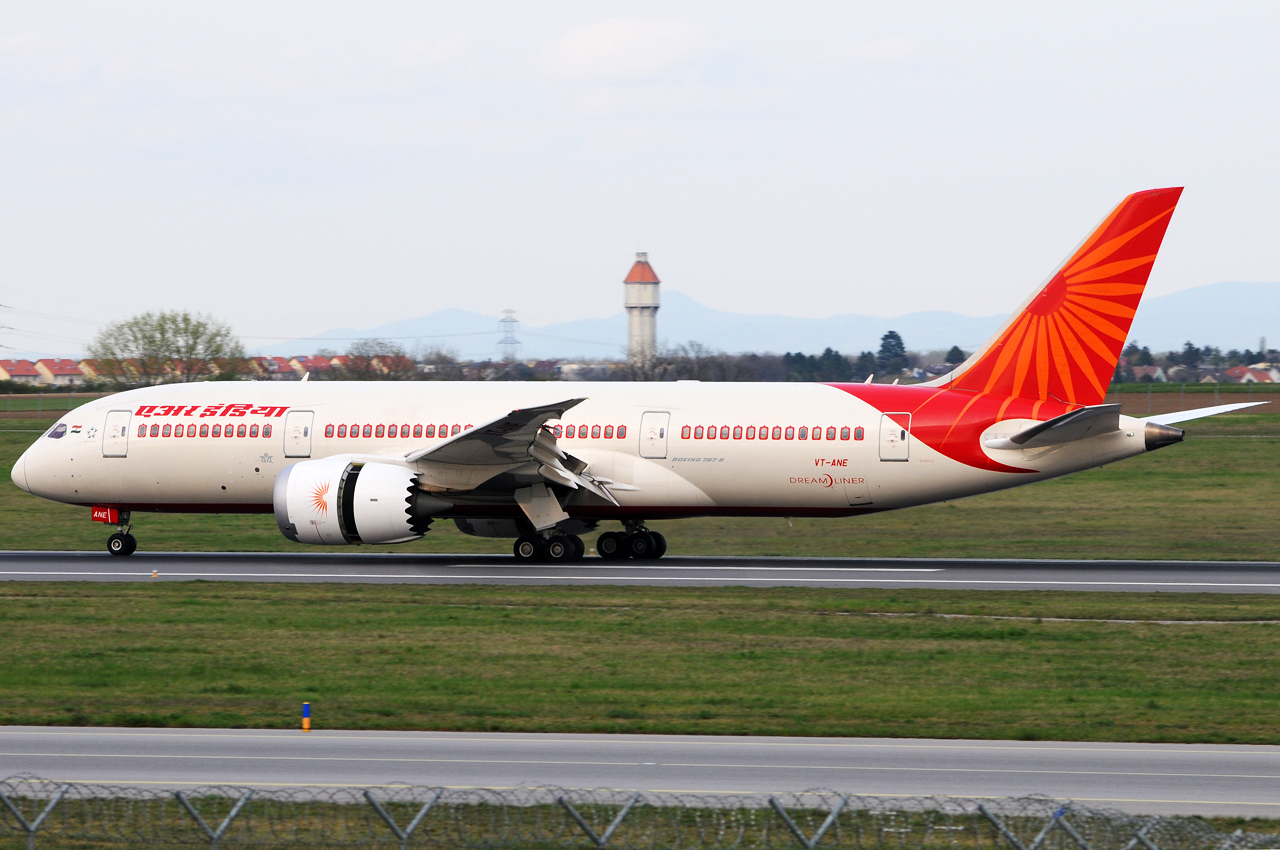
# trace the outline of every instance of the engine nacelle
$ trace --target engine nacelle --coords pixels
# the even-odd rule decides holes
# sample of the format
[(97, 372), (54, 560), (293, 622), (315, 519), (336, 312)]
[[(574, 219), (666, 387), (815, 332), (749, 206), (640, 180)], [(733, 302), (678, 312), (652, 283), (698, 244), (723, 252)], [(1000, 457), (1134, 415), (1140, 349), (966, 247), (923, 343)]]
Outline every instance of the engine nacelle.
[(399, 543), (420, 539), (427, 531), (433, 514), (453, 506), (417, 488), (415, 472), (408, 468), (388, 463), (354, 461), (350, 456), (337, 456), (318, 460), (302, 461), (284, 470), (276, 480), (273, 495), (274, 510), (280, 530), (291, 541), (315, 544)]

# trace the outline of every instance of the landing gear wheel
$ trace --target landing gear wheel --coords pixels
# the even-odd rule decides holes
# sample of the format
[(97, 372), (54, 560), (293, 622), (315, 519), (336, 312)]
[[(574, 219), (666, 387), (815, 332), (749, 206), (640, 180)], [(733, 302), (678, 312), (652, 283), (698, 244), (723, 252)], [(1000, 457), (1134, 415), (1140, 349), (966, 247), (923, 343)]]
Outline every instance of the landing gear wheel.
[(652, 559), (657, 548), (657, 544), (652, 535), (646, 531), (640, 531), (630, 536), (628, 543), (628, 550), (631, 557), (637, 559)]
[(627, 536), (614, 532), (606, 532), (598, 537), (596, 547), (599, 557), (604, 560), (622, 560), (630, 556), (627, 546)]
[(529, 563), (539, 561), (544, 558), (545, 552), (541, 538), (531, 535), (525, 535), (516, 540), (513, 549), (513, 553), (517, 561)]
[(653, 538), (655, 546), (654, 551), (649, 557), (652, 559), (658, 559), (664, 556), (667, 549), (667, 542), (664, 536), (658, 532), (650, 531), (647, 533)]
[(565, 536), (555, 535), (548, 539), (545, 544), (545, 551), (547, 560), (558, 563), (564, 562), (571, 559), (576, 550)]
[(573, 549), (573, 553), (568, 560), (573, 561), (579, 561), (585, 556), (586, 548), (581, 538), (575, 535), (570, 535), (566, 537)]
[(107, 549), (110, 554), (114, 556), (126, 556), (131, 554), (136, 548), (136, 540), (130, 535), (118, 532), (112, 534), (107, 541)]

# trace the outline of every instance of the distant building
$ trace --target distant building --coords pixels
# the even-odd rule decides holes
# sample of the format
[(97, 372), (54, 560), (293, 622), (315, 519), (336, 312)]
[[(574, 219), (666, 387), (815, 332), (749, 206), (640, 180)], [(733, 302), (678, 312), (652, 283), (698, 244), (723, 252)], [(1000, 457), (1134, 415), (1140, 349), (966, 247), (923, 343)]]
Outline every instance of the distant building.
[(6, 380), (18, 383), (33, 384), (41, 383), (41, 374), (29, 360), (0, 360), (0, 380)]
[(77, 386), (83, 383), (86, 376), (75, 361), (68, 359), (40, 359), (34, 364), (41, 377), (40, 383), (57, 386)]
[(1239, 383), (1275, 383), (1280, 382), (1280, 370), (1274, 368), (1266, 369), (1249, 366), (1238, 366), (1226, 369), (1224, 373), (1231, 381)]
[(1135, 381), (1158, 382), (1167, 382), (1168, 380), (1162, 368), (1157, 366), (1133, 366), (1131, 370)]
[(312, 356), (295, 356), (289, 360), (289, 364), (300, 377), (308, 373), (313, 372), (319, 373), (329, 371), (332, 367), (327, 357), (319, 355)]
[(624, 281), (625, 291), (625, 305), (628, 315), (628, 357), (634, 362), (646, 365), (652, 361), (656, 353), (656, 315), (660, 306), (659, 287), (660, 281), (647, 259), (647, 252), (638, 252), (633, 266)]
[(290, 361), (283, 357), (264, 357), (253, 358), (254, 372), (268, 380), (285, 381), (297, 380), (301, 377), (295, 370)]

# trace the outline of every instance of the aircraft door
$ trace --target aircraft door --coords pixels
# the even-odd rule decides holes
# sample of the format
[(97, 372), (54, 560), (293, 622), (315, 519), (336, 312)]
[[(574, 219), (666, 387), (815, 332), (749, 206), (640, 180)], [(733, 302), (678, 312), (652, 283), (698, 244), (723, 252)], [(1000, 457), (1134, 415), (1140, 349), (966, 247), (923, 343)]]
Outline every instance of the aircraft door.
[[(907, 413), (898, 413), (890, 414), (886, 413), (881, 415), (879, 443), (879, 452), (881, 461), (909, 461), (909, 454), (911, 415)], [(894, 417), (900, 420), (905, 419), (905, 424), (900, 424)]]
[(314, 413), (310, 411), (290, 411), (286, 414), (285, 425), (285, 457), (310, 457), (311, 451), (311, 441)]
[(108, 412), (103, 433), (102, 453), (104, 457), (127, 457), (127, 451), (131, 411), (125, 410), (114, 410)]
[(643, 413), (640, 428), (640, 456), (646, 458), (665, 458), (667, 454), (669, 424), (670, 416), (669, 412), (650, 411)]

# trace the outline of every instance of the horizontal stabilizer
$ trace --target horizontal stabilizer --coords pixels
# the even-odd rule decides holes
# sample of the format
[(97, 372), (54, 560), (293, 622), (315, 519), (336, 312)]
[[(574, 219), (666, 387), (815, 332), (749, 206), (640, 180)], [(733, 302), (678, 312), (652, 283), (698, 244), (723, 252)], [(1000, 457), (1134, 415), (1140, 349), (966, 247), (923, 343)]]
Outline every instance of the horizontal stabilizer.
[(986, 448), (1012, 450), (1036, 448), (1067, 443), (1086, 438), (1119, 430), (1120, 404), (1107, 404), (1081, 408), (1029, 427), (1009, 437), (995, 437), (984, 440)]
[(1270, 403), (1266, 401), (1254, 402), (1236, 403), (1156, 415), (1143, 418), (1143, 422), (1166, 425), (1208, 417), (1255, 406)]

